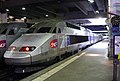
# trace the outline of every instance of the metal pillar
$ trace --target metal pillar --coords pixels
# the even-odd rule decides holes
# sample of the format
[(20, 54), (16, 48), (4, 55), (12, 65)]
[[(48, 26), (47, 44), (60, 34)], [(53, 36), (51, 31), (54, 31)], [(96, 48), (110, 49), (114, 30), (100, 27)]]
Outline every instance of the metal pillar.
[(113, 62), (113, 80), (111, 81), (117, 81), (117, 67), (118, 59), (114, 59)]
[[(113, 55), (113, 48), (111, 44), (112, 42), (112, 38), (113, 40), (110, 29), (111, 25), (110, 22), (111, 24), (111, 15), (109, 14), (107, 15), (108, 19), (108, 27), (107, 31), (108, 29), (109, 39), (109, 44), (108, 53), (108, 57), (111, 57), (109, 58), (113, 57), (112, 53)], [(108, 0), (108, 12), (110, 12), (110, 0)]]
[(118, 77), (118, 81), (120, 81), (120, 59), (119, 61), (119, 70)]
[(1, 14), (0, 12), (0, 23), (6, 23), (7, 21), (7, 13)]

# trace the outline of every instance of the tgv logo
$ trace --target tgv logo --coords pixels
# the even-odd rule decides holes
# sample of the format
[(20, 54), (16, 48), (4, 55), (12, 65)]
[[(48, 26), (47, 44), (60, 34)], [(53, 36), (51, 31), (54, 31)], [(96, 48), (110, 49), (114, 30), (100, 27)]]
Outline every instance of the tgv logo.
[(50, 47), (52, 48), (56, 48), (58, 45), (57, 39), (55, 39), (50, 42)]

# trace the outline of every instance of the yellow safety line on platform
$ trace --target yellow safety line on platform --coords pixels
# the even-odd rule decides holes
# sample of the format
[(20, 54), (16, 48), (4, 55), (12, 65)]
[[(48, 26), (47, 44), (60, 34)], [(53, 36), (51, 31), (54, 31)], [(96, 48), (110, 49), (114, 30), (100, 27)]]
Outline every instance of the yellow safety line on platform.
[(77, 56), (76, 56), (62, 64), (56, 67), (42, 75), (37, 78), (31, 81), (43, 81), (48, 78), (62, 69), (77, 59), (87, 53), (85, 52), (81, 54)]

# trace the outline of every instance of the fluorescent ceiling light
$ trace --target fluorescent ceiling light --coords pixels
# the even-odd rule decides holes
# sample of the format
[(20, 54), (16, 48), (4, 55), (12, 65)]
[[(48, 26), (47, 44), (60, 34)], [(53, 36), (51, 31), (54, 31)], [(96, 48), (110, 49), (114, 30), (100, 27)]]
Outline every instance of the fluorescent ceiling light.
[(91, 31), (94, 33), (101, 33), (99, 32), (107, 33), (109, 31)]
[(26, 19), (26, 17), (22, 17), (25, 19)]
[(47, 13), (45, 16), (48, 17)]
[(16, 19), (14, 20), (19, 21), (21, 19)]
[(9, 9), (6, 9), (6, 11), (9, 11)]
[(9, 16), (10, 20), (11, 19), (15, 18), (13, 16)]
[(99, 13), (99, 11), (96, 11), (96, 13)]
[(24, 21), (24, 18), (21, 18), (22, 21)]
[(107, 23), (105, 22), (107, 18), (90, 18), (92, 19), (87, 19), (92, 23), (82, 24), (85, 25), (107, 25)]
[(93, 0), (87, 0), (91, 3), (93, 3), (95, 1)]
[(26, 10), (26, 8), (24, 7), (22, 7), (22, 10)]

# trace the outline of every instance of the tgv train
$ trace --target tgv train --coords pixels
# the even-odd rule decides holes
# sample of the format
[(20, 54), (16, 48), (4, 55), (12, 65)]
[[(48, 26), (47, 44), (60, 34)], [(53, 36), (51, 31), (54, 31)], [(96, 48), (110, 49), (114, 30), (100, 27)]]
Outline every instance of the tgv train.
[(95, 34), (94, 34), (88, 29), (78, 26), (71, 24), (67, 22), (61, 21), (44, 21), (42, 22), (37, 24), (30, 28), (27, 33), (29, 33), (30, 34), (25, 34), (23, 35), (13, 42), (5, 53), (4, 55), (5, 63), (9, 65), (33, 65), (35, 64), (47, 62), (54, 59), (60, 59), (64, 57), (67, 53), (71, 53), (77, 51), (78, 51), (83, 47), (94, 43), (101, 40), (102, 38), (99, 36)]
[(29, 28), (32, 24), (33, 23), (26, 23), (14, 22), (12, 23), (1, 23), (0, 26), (0, 58), (4, 57), (3, 56), (3, 55), (10, 44), (16, 39), (20, 36), (21, 36), (21, 34), (25, 33)]

